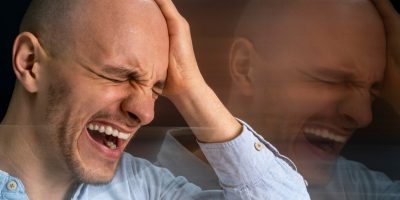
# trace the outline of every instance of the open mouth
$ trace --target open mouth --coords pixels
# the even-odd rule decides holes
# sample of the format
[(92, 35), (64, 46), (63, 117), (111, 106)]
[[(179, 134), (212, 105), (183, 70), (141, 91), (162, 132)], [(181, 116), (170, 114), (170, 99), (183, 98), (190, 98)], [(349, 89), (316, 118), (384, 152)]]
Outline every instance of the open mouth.
[(87, 130), (89, 134), (92, 138), (93, 140), (102, 145), (103, 145), (112, 150), (115, 150), (121, 147), (124, 142), (129, 139), (130, 135), (130, 134), (122, 132), (108, 125), (103, 125), (91, 123), (87, 125)]
[(325, 152), (331, 154), (338, 154), (341, 148), (345, 142), (346, 141), (346, 137), (335, 134), (329, 130), (325, 129), (308, 128), (304, 129), (305, 137), (309, 143), (315, 146)]

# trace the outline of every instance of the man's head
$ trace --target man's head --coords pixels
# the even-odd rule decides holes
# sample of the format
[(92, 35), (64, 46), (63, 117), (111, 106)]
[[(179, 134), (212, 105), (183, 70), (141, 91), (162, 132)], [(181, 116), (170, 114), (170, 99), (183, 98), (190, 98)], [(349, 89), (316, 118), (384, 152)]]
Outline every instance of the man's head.
[(57, 0), (33, 0), (21, 25), (21, 33), (15, 41), (13, 53), (14, 72), (19, 80), (16, 87), (9, 111), (4, 122), (23, 125), (46, 126), (47, 132), (32, 130), (33, 146), (38, 141), (52, 151), (40, 155), (51, 161), (58, 160), (59, 162), (50, 164), (66, 169), (71, 176), (85, 182), (99, 183), (109, 181), (113, 176), (124, 148), (140, 126), (149, 123), (153, 118), (154, 103), (163, 86), (166, 76), (168, 61), (168, 33), (164, 17), (153, 0), (127, 0), (115, 1), (73, 0), (69, 1)]
[(368, 125), (371, 121), (371, 106), (377, 87), (382, 78), (385, 64), (385, 52), (384, 29), (378, 14), (368, 0), (347, 0), (311, 1), (301, 0), (291, 1), (269, 0), (254, 0), (249, 3), (238, 26), (236, 39), (231, 48), (230, 61), (230, 71), (233, 82), (228, 106), (236, 115), (245, 119), (269, 140), (278, 146), (279, 150), (294, 160), (300, 171), (311, 184), (319, 184), (327, 181), (338, 154), (355, 129)]

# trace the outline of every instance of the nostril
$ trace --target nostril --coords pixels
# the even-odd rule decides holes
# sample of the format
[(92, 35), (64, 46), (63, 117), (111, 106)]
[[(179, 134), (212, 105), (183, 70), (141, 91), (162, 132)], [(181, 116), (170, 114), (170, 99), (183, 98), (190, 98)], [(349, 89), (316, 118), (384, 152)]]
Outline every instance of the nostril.
[(134, 120), (140, 124), (141, 121), (139, 117), (133, 113), (131, 113), (129, 112), (128, 114), (130, 118)]
[(359, 122), (355, 119), (352, 117), (348, 115), (344, 115), (343, 120), (344, 126), (346, 127), (350, 127), (351, 129), (358, 128), (362, 128), (359, 126), (361, 126)]

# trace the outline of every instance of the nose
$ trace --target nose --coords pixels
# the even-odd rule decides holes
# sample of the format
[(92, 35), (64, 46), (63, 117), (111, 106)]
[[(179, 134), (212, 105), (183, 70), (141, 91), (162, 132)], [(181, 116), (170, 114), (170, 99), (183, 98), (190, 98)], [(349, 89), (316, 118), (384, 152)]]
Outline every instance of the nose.
[(367, 91), (353, 91), (346, 95), (341, 103), (339, 107), (339, 111), (350, 128), (361, 128), (366, 126), (370, 124), (372, 120), (372, 109), (371, 111), (372, 101), (371, 94)]
[(131, 120), (135, 120), (137, 122), (141, 125), (145, 125), (150, 123), (154, 118), (154, 108), (155, 100), (153, 97), (151, 90), (150, 91), (146, 90), (136, 90), (132, 92), (122, 101), (121, 108), (122, 109), (124, 113), (126, 113)]

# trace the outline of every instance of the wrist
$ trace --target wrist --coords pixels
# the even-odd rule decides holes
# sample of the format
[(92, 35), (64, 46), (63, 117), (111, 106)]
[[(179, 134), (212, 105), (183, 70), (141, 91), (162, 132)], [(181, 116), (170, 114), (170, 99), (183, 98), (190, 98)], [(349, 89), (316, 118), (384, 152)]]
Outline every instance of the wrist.
[(204, 83), (205, 84), (193, 86), (193, 88), (185, 93), (174, 95), (172, 101), (192, 129), (198, 140), (205, 143), (213, 143), (230, 141), (239, 135), (242, 128), (241, 124), (237, 121), (225, 107), (210, 87)]

